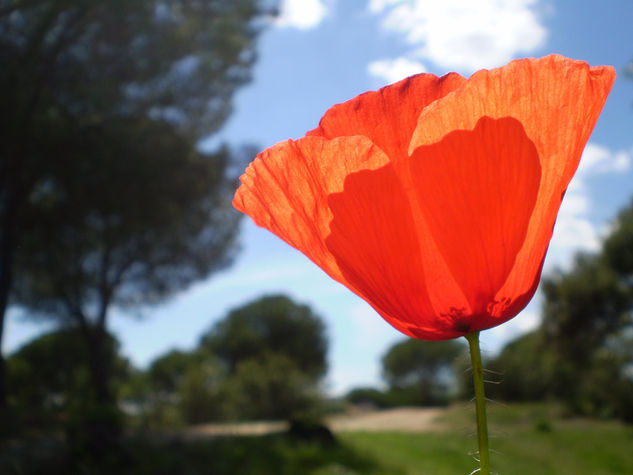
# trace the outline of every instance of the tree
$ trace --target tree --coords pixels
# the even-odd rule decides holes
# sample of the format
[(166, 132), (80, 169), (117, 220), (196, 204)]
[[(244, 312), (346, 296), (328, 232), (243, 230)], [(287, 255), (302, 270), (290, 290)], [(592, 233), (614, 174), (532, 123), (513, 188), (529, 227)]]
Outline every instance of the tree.
[[(44, 317), (55, 317), (67, 325), (77, 325), (86, 340), (96, 400), (101, 403), (110, 404), (114, 398), (108, 386), (110, 370), (103, 355), (103, 346), (109, 308), (113, 305), (125, 309), (142, 304), (158, 302), (229, 263), (232, 255), (238, 216), (229, 209), (230, 183), (225, 174), (227, 159), (225, 152), (209, 158), (199, 155), (190, 144), (166, 124), (148, 119), (145, 124), (114, 121), (105, 126), (85, 131), (83, 143), (93, 154), (76, 162), (76, 167), (59, 173), (55, 182), (50, 182), (33, 197), (29, 228), (37, 231), (24, 236), (21, 242), (26, 251), (17, 257), (16, 300)], [(81, 154), (83, 149), (67, 152)]]
[(323, 321), (307, 306), (297, 304), (285, 296), (268, 296), (245, 305), (230, 312), (226, 318), (220, 321), (202, 338), (199, 350), (207, 351), (217, 357), (226, 372), (226, 379), (220, 391), (223, 396), (231, 398), (231, 405), (226, 410), (236, 418), (282, 418), (291, 419), (315, 416), (314, 412), (318, 404), (318, 384), (326, 371), (327, 340)]
[(556, 346), (559, 354), (579, 369), (586, 365), (593, 352), (603, 344), (608, 336), (620, 330), (627, 319), (630, 304), (628, 292), (622, 281), (601, 255), (578, 254), (571, 269), (566, 272), (558, 272), (545, 278), (542, 283), (542, 288), (545, 298), (543, 308), (543, 327), (547, 340)]
[(189, 368), (200, 363), (201, 358), (194, 352), (186, 352), (178, 350), (172, 350), (152, 362), (147, 372), (149, 380), (155, 393), (163, 394), (169, 397), (173, 396), (182, 384), (186, 373)]
[(633, 365), (633, 354), (631, 350), (631, 331), (633, 320), (633, 202), (618, 215), (610, 233), (606, 236), (601, 251), (595, 255), (579, 254), (568, 271), (560, 271), (543, 280), (544, 302), (543, 333), (546, 347), (554, 353), (555, 381), (558, 387), (557, 395), (565, 400), (572, 410), (586, 414), (603, 415), (613, 415), (633, 421), (632, 398), (633, 379), (629, 370)]
[(202, 338), (199, 347), (189, 352), (173, 350), (158, 358), (152, 363), (146, 373), (145, 395), (133, 395), (137, 399), (141, 399), (151, 420), (159, 423), (175, 415), (181, 421), (189, 424), (223, 420), (274, 419), (280, 418), (293, 419), (315, 416), (319, 408), (319, 383), (326, 370), (327, 339), (323, 322), (308, 306), (296, 304), (285, 296), (270, 296), (256, 300), (232, 311), (223, 319), (215, 324)]
[(486, 369), (493, 374), (499, 383), (488, 386), (487, 391), (488, 397), (508, 401), (539, 401), (558, 396), (563, 389), (556, 376), (558, 372), (555, 355), (545, 343), (542, 331), (536, 330), (519, 337), (507, 343), (499, 354), (486, 364)]
[[(626, 286), (629, 307), (633, 307), (633, 199), (618, 215), (614, 226), (604, 243), (603, 248), (603, 252), (604, 258), (610, 268), (620, 277), (622, 285)], [(630, 318), (627, 323), (631, 323)]]
[(364, 406), (368, 405), (372, 407), (385, 408), (390, 406), (389, 395), (385, 393), (385, 392), (373, 387), (360, 387), (351, 389), (345, 396), (345, 400), (350, 403), (360, 406)]
[[(23, 282), (16, 301), (45, 314), (73, 318), (89, 342), (97, 399), (112, 400), (107, 387), (107, 371), (99, 360), (108, 310), (111, 304), (123, 306), (158, 300), (229, 263), (237, 218), (228, 209), (227, 150), (211, 158), (200, 157), (191, 146), (201, 135), (216, 132), (230, 112), (232, 92), (248, 80), (254, 59), (254, 40), (261, 26), (255, 20), (267, 11), (255, 0), (237, 0), (233, 2), (152, 0), (97, 2), (84, 0), (0, 2), (0, 85), (5, 92), (0, 102), (0, 328), (15, 277)], [(33, 264), (50, 263), (51, 277)], [(201, 226), (203, 213), (213, 210), (205, 226)], [(0, 406), (4, 399), (4, 388), (0, 382)], [(36, 303), (41, 290), (46, 304)], [(207, 193), (201, 193), (206, 178)]]
[(226, 376), (214, 358), (205, 357), (199, 360), (197, 364), (188, 366), (182, 376), (176, 396), (181, 419), (188, 424), (194, 424), (212, 421), (226, 420), (235, 418), (234, 408), (236, 403), (232, 394), (227, 393)]
[(318, 411), (318, 394), (313, 380), (299, 368), (296, 362), (281, 354), (268, 351), (257, 358), (252, 358), (239, 362), (234, 374), (226, 381), (226, 393), (234, 395), (231, 411), (234, 417), (240, 420), (283, 419), (288, 420), (312, 419)]
[(465, 346), (456, 340), (433, 342), (412, 339), (408, 339), (392, 346), (382, 358), (383, 376), (389, 385), (391, 392), (401, 393), (404, 404), (436, 405), (447, 403), (451, 386), (454, 381), (453, 369), (456, 359), (465, 353)]
[(226, 395), (224, 386), (226, 375), (222, 370), (215, 356), (200, 348), (189, 352), (173, 350), (153, 361), (146, 373), (147, 384), (144, 404), (154, 424), (173, 426), (175, 422), (192, 424), (227, 419), (232, 415), (231, 398)]
[[(107, 163), (112, 159), (120, 165), (134, 162), (136, 155), (124, 148), (144, 139), (146, 160), (152, 152), (146, 133), (153, 132), (156, 143), (153, 152), (160, 153), (159, 145), (169, 142), (172, 152), (191, 160), (191, 147), (176, 147), (176, 142), (191, 143), (202, 135), (216, 132), (230, 113), (232, 92), (249, 79), (254, 57), (254, 40), (262, 25), (255, 20), (268, 12), (257, 0), (237, 0), (230, 2), (178, 0), (174, 1), (152, 0), (97, 2), (86, 0), (32, 0), (19, 2), (0, 1), (0, 86), (4, 92), (0, 101), (0, 307), (0, 342), (6, 309), (13, 286), (16, 262), (33, 251), (31, 244), (41, 253), (48, 245), (50, 226), (32, 226), (43, 221), (52, 222), (48, 205), (51, 200), (73, 197), (78, 208), (89, 186), (100, 179), (101, 173), (109, 172), (111, 188), (100, 186), (103, 206), (110, 198), (115, 204), (126, 180), (132, 205), (140, 198), (148, 198), (149, 204), (136, 206), (137, 211), (149, 208), (154, 195), (133, 194), (134, 188), (152, 179), (152, 174), (131, 176)], [(87, 337), (86, 314), (78, 318), (77, 303), (81, 301), (83, 308), (101, 306), (94, 313), (105, 316), (116, 288), (130, 287), (123, 279), (97, 296), (76, 295), (73, 302), (62, 302), (75, 313)], [(90, 265), (113, 283), (120, 268), (96, 265), (94, 247), (107, 248), (101, 255), (107, 262), (114, 253), (111, 246), (94, 243), (95, 231), (90, 234), (91, 245), (81, 244), (85, 259), (76, 255), (67, 268)], [(82, 225), (74, 230), (79, 233), (90, 217), (120, 219), (102, 208), (84, 211), (82, 219), (75, 213), (72, 218)], [(173, 282), (166, 265), (148, 279), (154, 282), (167, 279), (159, 296), (166, 296)], [(98, 349), (103, 336), (105, 317), (97, 316), (90, 345)], [(212, 271), (208, 268), (195, 272), (179, 271), (177, 288)], [(217, 179), (205, 201), (226, 204), (226, 194), (217, 193), (223, 180)], [(190, 205), (167, 193), (174, 201), (167, 203), (171, 216), (178, 214), (174, 207)], [(0, 359), (0, 406), (4, 406), (3, 363)], [(80, 194), (71, 195), (90, 171), (93, 175)], [(221, 233), (226, 239), (236, 218), (229, 218)], [(105, 237), (113, 223), (95, 223)], [(58, 236), (73, 229), (69, 219), (58, 231)], [(99, 398), (109, 399), (106, 388), (98, 388)], [(147, 287), (136, 277), (133, 284), (145, 291)], [(199, 241), (213, 226), (194, 235)], [(216, 169), (219, 178), (225, 170), (221, 162)], [(138, 259), (126, 269), (138, 269)], [(171, 223), (172, 228), (182, 225), (183, 220)], [(100, 134), (111, 140), (113, 144), (100, 139)], [(18, 271), (27, 274), (28, 265)], [(59, 294), (60, 303), (68, 296)], [(219, 248), (229, 249), (223, 241)], [(32, 301), (18, 300), (28, 306)]]
[(219, 357), (230, 373), (234, 373), (240, 363), (253, 359), (259, 359), (263, 354), (272, 353), (283, 356), (295, 363), (300, 371), (316, 381), (325, 374), (327, 367), (326, 357), (327, 349), (327, 340), (323, 321), (307, 306), (297, 304), (285, 296), (267, 296), (231, 311), (225, 319), (219, 322), (202, 338), (201, 345)]
[[(87, 391), (91, 390), (87, 360), (87, 350), (80, 333), (74, 329), (62, 329), (42, 335), (27, 343), (7, 358), (8, 397), (12, 407), (20, 414), (28, 416), (28, 420), (33, 421), (37, 419), (45, 420), (68, 414)], [(113, 384), (117, 388), (126, 381), (130, 370), (128, 362), (119, 355), (119, 342), (109, 334), (106, 338), (105, 352), (113, 371)]]

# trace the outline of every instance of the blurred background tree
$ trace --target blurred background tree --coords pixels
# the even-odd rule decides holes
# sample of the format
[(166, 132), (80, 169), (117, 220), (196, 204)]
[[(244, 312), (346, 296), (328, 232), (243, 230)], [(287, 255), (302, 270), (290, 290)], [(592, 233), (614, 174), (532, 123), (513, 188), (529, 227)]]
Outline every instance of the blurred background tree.
[(547, 346), (551, 346), (556, 356), (557, 380), (561, 387), (559, 394), (565, 399), (572, 410), (586, 414), (605, 416), (616, 416), (633, 422), (633, 330), (633, 201), (618, 215), (598, 254), (590, 256), (578, 255), (569, 272), (561, 272), (544, 280), (543, 287), (545, 297), (543, 329)]
[(247, 304), (230, 312), (226, 318), (218, 323), (206, 334), (202, 337), (201, 346), (209, 349), (213, 354), (217, 355), (230, 373), (236, 372), (240, 363), (253, 359), (261, 359), (264, 354), (273, 353), (284, 356), (295, 363), (302, 372), (317, 381), (324, 375), (327, 369), (327, 339), (323, 322), (308, 306), (296, 304), (286, 296), (268, 296)]
[(147, 371), (149, 385), (146, 396), (151, 400), (147, 411), (150, 416), (150, 424), (155, 427), (163, 427), (214, 421), (227, 419), (228, 413), (227, 407), (230, 403), (221, 390), (225, 380), (225, 374), (222, 370), (216, 357), (202, 349), (197, 348), (189, 352), (173, 350), (154, 360)]
[[(107, 354), (107, 319), (112, 305), (125, 310), (142, 304), (155, 303), (232, 262), (239, 216), (230, 207), (233, 179), (227, 172), (233, 153), (225, 148), (206, 156), (197, 151), (197, 140), (218, 130), (230, 114), (233, 91), (248, 81), (255, 56), (255, 40), (263, 25), (261, 19), (275, 11), (256, 0), (236, 0), (231, 2), (146, 0), (99, 2), (84, 0), (0, 1), (0, 86), (4, 92), (0, 104), (0, 338), (9, 299), (41, 317), (54, 318), (64, 326), (77, 327), (84, 340), (94, 403), (111, 407), (115, 400), (111, 386), (113, 368)], [(6, 405), (4, 366), (0, 359), (0, 408)]]
[(460, 376), (466, 368), (467, 347), (458, 340), (436, 341), (425, 341), (414, 339), (406, 339), (391, 346), (382, 358), (382, 375), (387, 387), (383, 389), (368, 387), (355, 388), (346, 393), (345, 400), (355, 405), (378, 408), (388, 408), (402, 406), (444, 406), (460, 397), (461, 384), (466, 379)]
[(16, 256), (15, 300), (38, 316), (58, 319), (62, 325), (79, 327), (86, 341), (95, 395), (98, 403), (112, 403), (112, 395), (108, 384), (110, 371), (102, 354), (109, 307), (114, 306), (125, 310), (142, 304), (155, 303), (229, 263), (233, 252), (238, 216), (229, 209), (230, 181), (224, 173), (228, 159), (224, 151), (210, 158), (202, 156), (185, 140), (164, 124), (153, 122), (141, 126), (138, 122), (130, 127), (124, 122), (84, 132), (82, 143), (93, 153), (84, 155), (78, 150), (76, 164), (57, 173), (55, 184), (50, 182), (31, 199), (31, 208), (22, 215), (28, 229), (39, 231), (26, 233), (21, 240), (21, 248), (28, 251)]
[(433, 341), (425, 341), (414, 339), (408, 339), (392, 346), (382, 358), (383, 377), (388, 384), (390, 397), (402, 405), (416, 405), (431, 406), (447, 404), (455, 393), (457, 379), (454, 371), (459, 357), (465, 355), (466, 347), (459, 340)]
[(619, 214), (605, 238), (600, 252), (593, 254), (577, 254), (569, 269), (559, 270), (543, 278), (542, 287), (544, 297), (542, 325), (539, 329), (508, 344), (498, 357), (489, 362), (489, 367), (502, 373), (502, 384), (490, 388), (490, 397), (513, 401), (555, 399), (563, 401), (572, 413), (604, 417), (617, 417), (629, 422), (633, 421), (633, 201)]
[(323, 321), (307, 306), (298, 304), (284, 296), (267, 296), (246, 304), (233, 310), (217, 323), (202, 337), (199, 345), (190, 351), (172, 350), (155, 359), (145, 372), (130, 372), (119, 392), (140, 425), (155, 428), (171, 428), (184, 425), (223, 421), (267, 420), (276, 419), (313, 421), (319, 417), (324, 407), (324, 397), (321, 384), (327, 369), (327, 337)]
[[(54, 331), (35, 338), (9, 357), (7, 361), (7, 376), (9, 392), (9, 401), (12, 407), (28, 415), (30, 419), (59, 418), (76, 404), (78, 399), (91, 390), (87, 352), (82, 336), (77, 329)], [(126, 379), (131, 368), (126, 360), (119, 355), (119, 343), (109, 334), (106, 338), (106, 356), (113, 370), (113, 387), (116, 391)]]
[[(546, 349), (542, 331), (538, 330), (521, 336), (507, 343), (499, 354), (487, 362), (486, 369), (489, 373), (488, 380), (499, 383), (488, 385), (487, 390), (488, 397), (497, 400), (524, 402), (525, 401), (545, 401), (555, 399), (561, 389), (557, 379), (556, 360), (552, 351)], [(464, 393), (464, 397), (471, 397), (470, 388), (472, 384), (463, 384), (469, 389)], [(467, 376), (470, 382), (470, 373)]]
[(226, 391), (233, 395), (233, 416), (240, 419), (290, 419), (302, 417), (311, 417), (319, 398), (319, 384), (327, 370), (327, 338), (323, 321), (307, 306), (298, 304), (284, 296), (268, 296), (247, 304), (230, 312), (225, 319), (220, 321), (202, 338), (200, 347), (217, 357), (227, 374)]

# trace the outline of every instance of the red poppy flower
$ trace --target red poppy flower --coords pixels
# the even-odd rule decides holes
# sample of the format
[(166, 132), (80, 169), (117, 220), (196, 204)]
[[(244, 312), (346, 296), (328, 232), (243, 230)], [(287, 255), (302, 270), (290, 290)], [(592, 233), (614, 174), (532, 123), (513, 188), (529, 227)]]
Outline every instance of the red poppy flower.
[(525, 307), (535, 292), (560, 203), (615, 78), (613, 67), (590, 67), (585, 63), (555, 55), (537, 59), (516, 60), (501, 68), (479, 71), (467, 79), (453, 73), (440, 78), (429, 74), (416, 75), (375, 92), (368, 92), (328, 110), (317, 128), (299, 140), (282, 142), (262, 152), (247, 168), (234, 199), (234, 206), (308, 256), (323, 270), (371, 304), (382, 317), (401, 332), (420, 339), (437, 340), (453, 338), (498, 325), (511, 318)]

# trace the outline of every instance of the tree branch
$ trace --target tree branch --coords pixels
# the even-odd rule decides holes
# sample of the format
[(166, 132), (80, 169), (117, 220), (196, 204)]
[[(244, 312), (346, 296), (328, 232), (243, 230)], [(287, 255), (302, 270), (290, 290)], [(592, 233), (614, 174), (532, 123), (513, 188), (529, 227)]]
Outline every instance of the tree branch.
[(15, 11), (35, 6), (40, 3), (44, 3), (44, 0), (14, 0), (11, 4), (4, 7), (0, 8), (0, 17), (7, 16)]

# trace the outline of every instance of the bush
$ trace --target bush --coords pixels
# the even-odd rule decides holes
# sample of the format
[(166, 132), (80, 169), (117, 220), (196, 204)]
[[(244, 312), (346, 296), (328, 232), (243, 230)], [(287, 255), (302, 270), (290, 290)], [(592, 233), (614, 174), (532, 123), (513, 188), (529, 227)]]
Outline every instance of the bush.
[(239, 364), (234, 375), (227, 379), (228, 391), (235, 396), (231, 401), (232, 412), (239, 420), (268, 419), (310, 419), (318, 417), (321, 408), (319, 403), (320, 397), (317, 389), (310, 379), (300, 370), (293, 361), (283, 356), (272, 353), (268, 353), (257, 359), (247, 360)]

